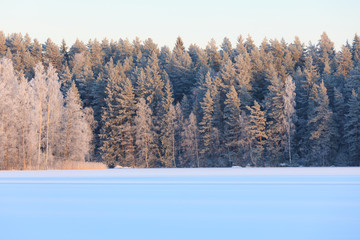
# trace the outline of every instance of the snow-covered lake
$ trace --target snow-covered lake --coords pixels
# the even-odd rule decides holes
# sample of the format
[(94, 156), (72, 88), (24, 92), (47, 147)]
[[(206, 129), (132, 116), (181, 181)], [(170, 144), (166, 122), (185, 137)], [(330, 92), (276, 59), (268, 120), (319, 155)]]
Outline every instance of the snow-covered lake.
[(154, 239), (158, 240), (189, 239), (203, 240), (252, 239), (314, 239), (319, 240), (360, 239), (360, 168), (281, 168), (275, 169), (231, 168), (229, 169), (121, 169), (78, 171), (8, 171), (0, 172), (0, 239), (8, 240), (49, 239), (55, 240), (82, 239)]

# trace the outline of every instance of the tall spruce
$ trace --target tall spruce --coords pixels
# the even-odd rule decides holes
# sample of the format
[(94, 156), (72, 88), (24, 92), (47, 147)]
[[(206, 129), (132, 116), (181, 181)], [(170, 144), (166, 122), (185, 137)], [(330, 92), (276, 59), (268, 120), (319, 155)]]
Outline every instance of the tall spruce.
[(172, 91), (169, 80), (168, 82), (167, 80), (164, 91), (165, 93), (161, 103), (161, 107), (160, 122), (159, 121), (160, 127), (160, 144), (159, 148), (162, 155), (162, 162), (163, 166), (168, 167), (176, 167), (175, 156), (175, 126), (176, 114), (175, 109), (172, 103), (173, 103)]
[(186, 120), (183, 127), (181, 144), (183, 151), (183, 156), (181, 165), (184, 167), (200, 167), (199, 152), (199, 133), (197, 125), (197, 122), (195, 114), (191, 112), (188, 119), (186, 119)]
[(267, 134), (268, 138), (267, 145), (267, 150), (269, 154), (270, 159), (273, 159), (272, 164), (277, 165), (281, 162), (284, 162), (284, 156), (285, 148), (287, 143), (285, 138), (286, 136), (284, 123), (286, 118), (284, 108), (285, 110), (284, 98), (283, 100), (284, 92), (284, 83), (277, 73), (274, 68), (270, 68), (268, 75), (270, 82), (268, 89), (269, 91), (264, 101), (265, 102), (267, 121)]
[[(214, 103), (210, 93), (210, 90), (208, 90), (205, 95), (201, 104), (202, 118), (199, 124), (199, 131), (201, 135), (201, 152), (204, 161), (204, 158), (210, 157), (213, 152), (213, 138), (214, 132), (213, 125)], [(199, 164), (203, 167), (204, 167), (204, 164)]]
[(229, 161), (227, 165), (232, 166), (234, 161), (232, 157), (237, 157), (238, 152), (239, 148), (240, 127), (239, 121), (240, 115), (240, 101), (234, 86), (230, 86), (228, 91), (225, 102), (224, 115), (225, 126), (224, 133), (225, 144), (227, 148), (228, 152), (228, 157)]
[(255, 99), (253, 107), (247, 107), (250, 112), (249, 119), (248, 133), (249, 135), (249, 149), (250, 153), (249, 154), (251, 162), (255, 166), (261, 165), (265, 168), (265, 160), (263, 154), (264, 150), (264, 146), (266, 142), (267, 136), (265, 130), (266, 123), (265, 112), (261, 110), (261, 107)]
[(323, 166), (330, 164), (329, 159), (331, 159), (331, 155), (333, 150), (333, 144), (332, 139), (335, 135), (335, 132), (333, 118), (333, 113), (329, 107), (329, 100), (327, 94), (327, 90), (325, 86), (323, 80), (318, 87), (318, 96), (314, 101), (315, 105), (313, 106), (312, 110), (309, 115), (308, 126), (310, 130), (310, 135), (309, 139), (310, 143), (310, 154), (307, 159), (311, 160), (315, 164)]
[(353, 90), (350, 98), (348, 102), (348, 112), (346, 115), (347, 121), (345, 125), (345, 138), (349, 155), (350, 156), (350, 160), (348, 164), (355, 165), (360, 165), (360, 149), (359, 145), (360, 137), (360, 102), (359, 97), (355, 90)]

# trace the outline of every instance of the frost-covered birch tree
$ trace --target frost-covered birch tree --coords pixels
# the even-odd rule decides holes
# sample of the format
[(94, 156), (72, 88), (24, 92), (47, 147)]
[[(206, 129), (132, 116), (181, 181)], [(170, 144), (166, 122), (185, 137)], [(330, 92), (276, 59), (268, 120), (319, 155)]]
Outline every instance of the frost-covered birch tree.
[(65, 161), (85, 161), (86, 158), (90, 151), (92, 138), (92, 132), (90, 124), (86, 118), (84, 109), (82, 108), (82, 104), (78, 90), (74, 82), (73, 81), (71, 86), (67, 93), (65, 101), (64, 122), (64, 143), (63, 148)]
[(285, 89), (283, 98), (284, 104), (284, 116), (283, 123), (285, 128), (287, 144), (287, 149), (289, 160), (290, 165), (292, 165), (292, 147), (291, 149), (293, 135), (295, 131), (295, 126), (294, 121), (296, 121), (296, 115), (295, 108), (296, 104), (295, 99), (296, 94), (295, 91), (295, 84), (291, 77), (289, 75), (285, 80)]
[(137, 155), (137, 159), (139, 162), (139, 167), (144, 165), (148, 168), (152, 166), (154, 142), (153, 122), (152, 119), (152, 112), (150, 108), (146, 103), (146, 101), (141, 97), (136, 105), (136, 115), (134, 120), (135, 138), (135, 143)]
[(4, 58), (0, 59), (0, 147), (1, 151), (0, 158), (0, 169), (16, 168), (19, 159), (15, 157), (18, 156), (18, 146), (20, 146), (20, 142), (18, 142), (18, 137), (19, 133), (17, 127), (17, 120), (18, 114), (17, 107), (20, 105), (15, 96), (19, 95), (18, 90), (18, 85), (17, 83), (18, 79), (15, 73), (11, 60)]

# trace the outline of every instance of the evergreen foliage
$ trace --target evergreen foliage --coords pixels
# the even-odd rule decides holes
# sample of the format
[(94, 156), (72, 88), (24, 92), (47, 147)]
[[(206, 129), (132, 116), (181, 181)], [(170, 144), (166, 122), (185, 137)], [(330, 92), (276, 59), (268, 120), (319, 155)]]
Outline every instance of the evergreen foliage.
[(70, 46), (63, 40), (59, 46), (49, 38), (43, 44), (29, 36), (16, 33), (6, 35), (0, 31), (0, 143), (2, 151), (0, 155), (0, 169), (52, 168), (58, 161), (103, 161), (111, 167), (118, 165), (132, 167), (220, 167), (236, 165), (277, 166), (283, 165), (300, 166), (359, 165), (358, 117), (360, 80), (360, 38), (356, 34), (351, 44), (345, 44), (338, 52), (326, 32), (321, 35), (318, 43), (304, 45), (297, 36), (292, 43), (274, 39), (264, 39), (260, 46), (256, 46), (251, 36), (244, 38), (240, 35), (235, 46), (225, 37), (219, 47), (213, 38), (204, 49), (194, 44), (186, 48), (182, 38), (178, 37), (172, 50), (166, 46), (160, 48), (151, 38), (141, 41), (138, 37), (134, 41), (124, 40), (91, 40), (86, 43), (78, 40)]

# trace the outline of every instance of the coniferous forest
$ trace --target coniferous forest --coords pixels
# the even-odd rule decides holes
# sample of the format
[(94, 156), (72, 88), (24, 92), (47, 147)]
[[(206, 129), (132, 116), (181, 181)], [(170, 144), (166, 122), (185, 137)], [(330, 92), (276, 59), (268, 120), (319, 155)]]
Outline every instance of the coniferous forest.
[(253, 38), (240, 36), (234, 46), (227, 37), (220, 44), (211, 39), (205, 49), (191, 43), (187, 49), (179, 36), (175, 41), (175, 45), (160, 47), (150, 38), (145, 40), (90, 40), (86, 43), (78, 40), (70, 47), (63, 41), (59, 46), (49, 39), (43, 44), (27, 35), (14, 33), (7, 36), (0, 31), (0, 169), (39, 169), (56, 168), (57, 163), (67, 161), (84, 161), (105, 162), (108, 166), (149, 167), (218, 167), (241, 166), (358, 166), (360, 161), (360, 38), (356, 33), (353, 39), (337, 50), (325, 32), (316, 44), (304, 44), (297, 36), (291, 44), (281, 40), (265, 38), (259, 46), (254, 45)]

